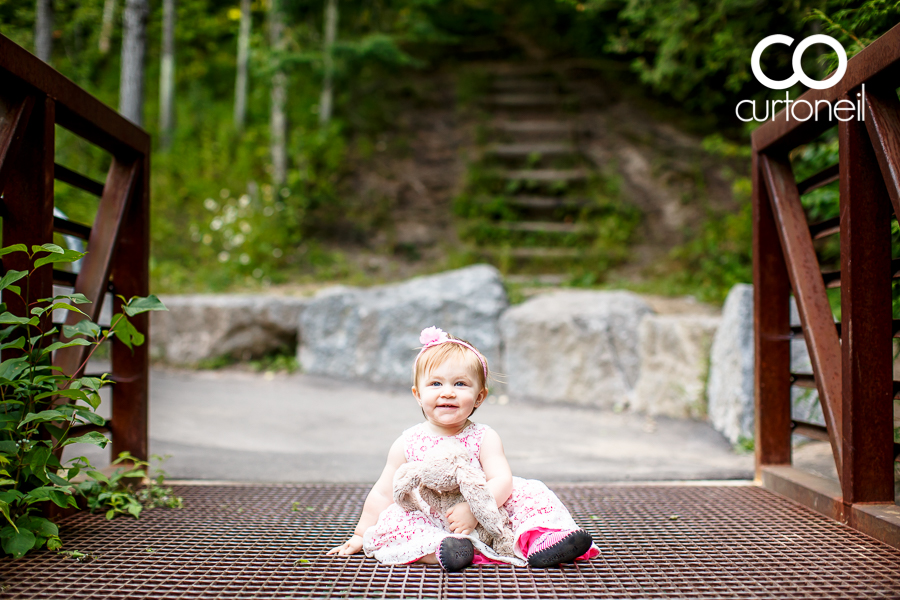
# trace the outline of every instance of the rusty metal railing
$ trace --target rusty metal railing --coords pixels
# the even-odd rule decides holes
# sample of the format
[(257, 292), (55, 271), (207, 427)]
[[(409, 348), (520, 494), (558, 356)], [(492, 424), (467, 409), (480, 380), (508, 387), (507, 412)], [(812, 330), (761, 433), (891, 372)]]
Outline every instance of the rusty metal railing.
[[(893, 399), (900, 383), (892, 381), (892, 340), (899, 328), (892, 318), (892, 279), (900, 277), (900, 266), (891, 256), (891, 213), (900, 215), (900, 104), (896, 91), (900, 81), (900, 29), (898, 25), (850, 60), (842, 80), (830, 89), (809, 91), (800, 97), (818, 110), (815, 117), (802, 121), (783, 110), (753, 133), (753, 237), (756, 373), (756, 454), (758, 475), (766, 486), (900, 548), (900, 513), (894, 505)], [(791, 430), (828, 437), (840, 480), (839, 487), (791, 469)], [(794, 179), (789, 152), (837, 126), (840, 162), (798, 183)], [(839, 180), (841, 215), (820, 223), (808, 224), (800, 195)], [(824, 429), (791, 421), (791, 385), (816, 387), (826, 425)], [(840, 271), (822, 272), (812, 240), (840, 234)], [(814, 376), (790, 373), (790, 339), (805, 339)], [(847, 121), (832, 121), (824, 114), (828, 106), (843, 99), (862, 109)], [(825, 287), (841, 287), (841, 323), (835, 324)], [(802, 326), (791, 328), (789, 320), (789, 294), (794, 293)], [(808, 111), (803, 107), (797, 111), (802, 118)]]
[[(94, 303), (82, 306), (91, 319), (97, 322), (107, 290), (127, 297), (147, 295), (149, 275), (149, 135), (22, 48), (0, 34), (0, 191), (2, 195), (3, 245), (52, 243), (54, 231), (87, 240), (87, 253), (77, 274), (60, 270), (38, 269), (32, 279), (29, 301), (52, 296), (53, 284), (72, 287)], [(148, 343), (131, 351), (116, 340), (111, 350), (112, 402), (112, 417), (105, 426), (90, 428), (112, 432), (112, 454), (127, 451), (144, 460), (148, 455)], [(55, 163), (55, 129), (58, 125), (110, 154), (110, 165), (106, 181), (101, 183)], [(95, 221), (89, 226), (54, 216), (54, 179), (99, 197)], [(52, 361), (68, 374), (74, 374), (87, 356), (87, 347), (77, 346), (57, 351)], [(27, 258), (17, 253), (3, 257), (3, 269), (28, 269)], [(148, 332), (148, 317), (144, 314), (130, 318), (140, 331)], [(19, 298), (4, 294), (4, 300), (14, 309)], [(68, 311), (68, 325), (84, 318)]]

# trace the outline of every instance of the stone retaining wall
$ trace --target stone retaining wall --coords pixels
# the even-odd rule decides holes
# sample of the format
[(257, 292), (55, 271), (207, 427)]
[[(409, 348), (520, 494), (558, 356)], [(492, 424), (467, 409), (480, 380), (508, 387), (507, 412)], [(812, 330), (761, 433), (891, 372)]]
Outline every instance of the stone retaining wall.
[(402, 385), (412, 385), (412, 365), (418, 351), (420, 331), (426, 327), (435, 326), (470, 342), (480, 349), (494, 368), (500, 363), (500, 337), (498, 324), (501, 314), (508, 306), (508, 300), (498, 270), (486, 265), (478, 265), (435, 275), (415, 278), (402, 283), (368, 288), (334, 288), (321, 292), (309, 302), (300, 320), (299, 361), (306, 372), (343, 378), (355, 378)]
[(151, 312), (150, 352), (154, 359), (181, 366), (192, 367), (207, 361), (223, 357), (245, 360), (257, 358), (277, 351), (296, 348), (300, 317), (308, 303), (307, 299), (275, 296), (227, 295), (194, 295), (161, 297), (169, 311)]
[(651, 314), (651, 309), (638, 295), (628, 292), (561, 291), (538, 296), (506, 311), (499, 320), (504, 352), (503, 369), (507, 379), (507, 389), (511, 398), (534, 399), (542, 401), (559, 401), (610, 408), (626, 404), (639, 375), (638, 326), (642, 319)]
[[(721, 317), (706, 307), (683, 302), (679, 314), (657, 314), (652, 307), (665, 305), (625, 291), (564, 290), (539, 295), (510, 308), (499, 271), (485, 264), (373, 288), (333, 287), (310, 298), (263, 296), (169, 296), (162, 298), (171, 311), (151, 314), (151, 349), (153, 358), (189, 367), (224, 355), (244, 359), (295, 348), (305, 373), (409, 386), (421, 328), (434, 325), (473, 343), (483, 351), (499, 381), (492, 384), (492, 392), (506, 394), (512, 399), (570, 403), (620, 409), (628, 407), (648, 414), (682, 418), (706, 418), (734, 444), (753, 435), (752, 285), (737, 285), (727, 299)], [(795, 411), (815, 421), (817, 398), (795, 398)], [(805, 348), (796, 348), (794, 360), (800, 368)]]

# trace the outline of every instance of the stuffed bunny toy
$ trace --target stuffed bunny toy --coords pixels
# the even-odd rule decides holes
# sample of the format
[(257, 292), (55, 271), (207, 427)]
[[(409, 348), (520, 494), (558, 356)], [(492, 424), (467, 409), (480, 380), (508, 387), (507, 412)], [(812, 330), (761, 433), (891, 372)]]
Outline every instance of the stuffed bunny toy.
[[(478, 523), (474, 535), (502, 556), (513, 557), (515, 539), (506, 510), (498, 507), (487, 485), (484, 472), (471, 464), (468, 451), (459, 441), (448, 439), (426, 452), (422, 462), (408, 462), (400, 466), (394, 477), (393, 492), (395, 502), (406, 511), (420, 510), (427, 513), (429, 507), (443, 516), (454, 506), (463, 501), (467, 502)], [(420, 506), (415, 490), (427, 506)]]

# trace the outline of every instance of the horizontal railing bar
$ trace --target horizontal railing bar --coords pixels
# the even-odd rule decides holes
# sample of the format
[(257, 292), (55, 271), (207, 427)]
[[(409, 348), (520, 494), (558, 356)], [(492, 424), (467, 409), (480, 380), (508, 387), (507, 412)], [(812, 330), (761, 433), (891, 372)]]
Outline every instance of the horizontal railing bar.
[[(797, 325), (795, 326), (791, 326), (792, 338), (795, 339), (805, 339), (804, 336), (802, 326)], [(900, 319), (892, 319), (892, 337), (900, 337)], [(838, 335), (841, 335), (841, 322), (835, 322), (835, 324)]]
[(804, 194), (829, 184), (839, 179), (839, 164), (834, 164), (805, 179), (797, 184), (799, 194)]
[[(795, 386), (810, 389), (816, 389), (816, 384), (815, 375), (802, 373), (791, 373), (790, 376), (791, 384)], [(900, 399), (900, 381), (893, 381), (893, 399)]]
[[(66, 325), (66, 323), (62, 322), (53, 322), (52, 325), (56, 327), (60, 332), (62, 331), (62, 327)], [(108, 329), (110, 325), (109, 323), (104, 324), (102, 323), (97, 323), (101, 328), (102, 329)]]
[(811, 389), (816, 389), (815, 376), (811, 374), (790, 373), (791, 384), (800, 387)]
[(813, 439), (826, 442), (830, 441), (829, 438), (827, 428), (823, 425), (796, 420), (792, 420), (791, 425), (792, 433), (804, 436)]
[(835, 271), (822, 271), (822, 277), (826, 288), (833, 288), (840, 287), (841, 283), (841, 273), (840, 269)]
[[(85, 373), (82, 377), (86, 377), (101, 378), (105, 373)], [(117, 380), (112, 374), (107, 373), (107, 380), (114, 382)], [(106, 422), (109, 423), (109, 421)]]
[(102, 196), (104, 185), (99, 182), (65, 167), (55, 162), (54, 167), (54, 177), (58, 180), (99, 197)]
[[(841, 270), (836, 270), (834, 271), (823, 271), (822, 274), (823, 279), (826, 288), (836, 288), (841, 286)], [(900, 279), (900, 259), (893, 259), (891, 262), (891, 275), (893, 279)]]
[(99, 432), (103, 433), (111, 431), (111, 420), (106, 420), (105, 425), (100, 425), (88, 424), (75, 426), (69, 429), (68, 437), (70, 438), (78, 437), (93, 432)]
[(0, 73), (4, 71), (34, 89), (53, 98), (56, 104), (57, 123), (89, 141), (113, 153), (131, 150), (140, 154), (150, 154), (150, 138), (148, 133), (59, 73), (51, 67), (4, 36), (0, 33)]
[(74, 287), (77, 277), (77, 273), (74, 273), (57, 269), (53, 269), (53, 283), (59, 284), (71, 287)]
[(65, 219), (60, 217), (54, 216), (54, 229), (55, 231), (64, 235), (70, 235), (81, 239), (88, 240), (91, 232), (91, 227)]
[[(824, 101), (832, 104), (849, 92), (877, 77), (891, 79), (900, 67), (900, 25), (896, 25), (849, 60), (844, 75), (838, 83), (829, 88), (821, 90), (815, 89), (809, 90), (792, 102), (795, 106), (802, 101), (808, 102), (810, 106), (816, 107), (816, 102)], [(797, 111), (798, 116), (807, 117), (806, 121), (792, 118), (787, 110), (782, 110), (752, 133), (752, 144), (757, 153), (777, 148), (786, 151), (808, 142), (838, 123), (827, 118), (817, 119), (808, 117), (809, 110), (805, 106)]]
[[(792, 433), (804, 436), (811, 439), (828, 442), (829, 438), (827, 428), (823, 425), (795, 420), (791, 420)], [(893, 455), (895, 459), (900, 455), (900, 443), (893, 442)]]
[(835, 217), (811, 225), (809, 227), (811, 236), (814, 240), (823, 238), (836, 233), (839, 233), (840, 229), (840, 217)]

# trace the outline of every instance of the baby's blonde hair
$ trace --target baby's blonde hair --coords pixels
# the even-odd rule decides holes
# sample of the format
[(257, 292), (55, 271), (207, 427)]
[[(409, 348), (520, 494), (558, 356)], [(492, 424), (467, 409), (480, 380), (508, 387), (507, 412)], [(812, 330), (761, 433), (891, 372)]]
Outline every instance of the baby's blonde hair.
[(439, 343), (425, 349), (419, 356), (413, 367), (413, 384), (417, 386), (419, 377), (431, 371), (450, 359), (459, 358), (483, 389), (487, 389), (487, 384), (489, 377), (487, 358), (468, 341), (452, 336), (447, 336), (452, 340), (457, 340), (468, 345), (470, 347), (463, 346), (457, 343), (449, 342)]

